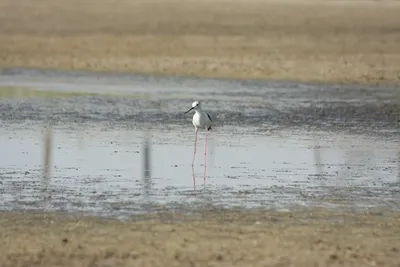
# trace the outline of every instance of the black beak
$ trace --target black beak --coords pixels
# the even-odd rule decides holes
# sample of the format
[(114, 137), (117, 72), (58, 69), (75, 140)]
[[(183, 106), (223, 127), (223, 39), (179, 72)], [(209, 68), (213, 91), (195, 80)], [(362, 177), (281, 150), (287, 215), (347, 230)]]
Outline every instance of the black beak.
[(185, 114), (191, 111), (192, 109), (193, 111), (193, 107), (191, 108), (187, 111), (183, 114)]

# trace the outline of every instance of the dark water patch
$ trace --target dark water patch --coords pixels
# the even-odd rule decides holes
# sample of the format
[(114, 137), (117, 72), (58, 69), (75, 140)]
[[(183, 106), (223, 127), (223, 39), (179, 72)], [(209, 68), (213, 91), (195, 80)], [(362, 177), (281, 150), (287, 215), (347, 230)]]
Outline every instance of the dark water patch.
[[(189, 103), (178, 100), (161, 101), (136, 99), (128, 99), (120, 97), (99, 97), (82, 97), (60, 98), (50, 102), (45, 102), (41, 99), (25, 99), (21, 100), (5, 99), (0, 99), (0, 119), (7, 122), (42, 121), (49, 120), (55, 123), (90, 123), (129, 124), (137, 126), (144, 123), (162, 126), (175, 125), (186, 125), (190, 127), (191, 116), (184, 115), (183, 111)], [(225, 125), (236, 126), (252, 126), (259, 129), (282, 128), (291, 128), (333, 130), (343, 130), (351, 132), (377, 133), (400, 136), (400, 120), (400, 104), (373, 104), (353, 105), (346, 103), (326, 103), (321, 107), (310, 106), (306, 107), (293, 107), (285, 109), (255, 108), (246, 108), (242, 106), (229, 106), (227, 102), (222, 101), (208, 109), (217, 128)]]

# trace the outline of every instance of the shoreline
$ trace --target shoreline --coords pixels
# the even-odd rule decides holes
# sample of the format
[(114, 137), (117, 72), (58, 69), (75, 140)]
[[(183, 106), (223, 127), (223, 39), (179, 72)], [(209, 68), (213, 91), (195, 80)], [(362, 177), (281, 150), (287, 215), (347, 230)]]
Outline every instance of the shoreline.
[[(356, 88), (363, 87), (367, 89), (396, 89), (400, 88), (400, 83), (378, 83), (358, 82), (331, 81), (309, 80), (286, 80), (262, 78), (245, 78), (235, 77), (213, 76), (205, 76), (195, 75), (191, 76), (187, 75), (172, 75), (164, 73), (139, 72), (121, 71), (106, 71), (90, 69), (83, 69), (79, 70), (75, 69), (65, 69), (15, 66), (17, 67), (0, 66), (0, 71), (8, 75), (9, 71), (14, 73), (11, 75), (32, 72), (33, 76), (35, 72), (40, 74), (42, 78), (46, 78), (46, 74), (41, 73), (46, 73), (50, 75), (58, 75), (62, 77), (85, 76), (92, 77), (94, 76), (108, 78), (114, 78), (121, 77), (126, 78), (130, 77), (147, 78), (165, 80), (200, 80), (220, 82), (246, 82), (258, 84), (264, 84), (268, 83), (277, 84), (298, 86), (299, 85), (321, 87), (337, 87)], [(6, 87), (13, 87), (13, 85), (6, 85)]]
[(44, 71), (83, 73), (88, 73), (92, 74), (105, 75), (111, 74), (118, 75), (146, 76), (156, 78), (196, 79), (204, 79), (222, 81), (239, 81), (264, 82), (280, 83), (309, 85), (316, 86), (362, 86), (375, 87), (396, 88), (400, 88), (400, 80), (381, 80), (377, 79), (371, 80), (360, 79), (338, 78), (327, 79), (309, 78), (305, 77), (299, 78), (295, 76), (292, 78), (280, 78), (267, 76), (251, 75), (241, 75), (237, 73), (231, 73), (227, 75), (213, 74), (208, 72), (204, 73), (198, 73), (191, 75), (184, 71), (180, 72), (176, 72), (145, 71), (141, 72), (136, 70), (121, 70), (117, 69), (113, 70), (105, 70), (101, 68), (78, 68), (70, 67), (56, 68), (35, 66), (7, 65), (0, 65), (0, 69), (18, 69)]

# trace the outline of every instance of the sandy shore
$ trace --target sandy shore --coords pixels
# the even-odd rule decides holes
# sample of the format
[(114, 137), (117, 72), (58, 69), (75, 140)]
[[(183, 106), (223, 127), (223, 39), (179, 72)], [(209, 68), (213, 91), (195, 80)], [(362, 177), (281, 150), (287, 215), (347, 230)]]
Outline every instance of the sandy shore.
[(31, 2), (0, 0), (0, 67), (23, 67), (125, 72), (132, 72), (234, 78), (265, 78), (269, 79), (345, 83), (400, 84), (400, 59), (399, 32), (395, 25), (400, 25), (400, 3), (395, 1), (286, 1), (282, 2), (253, 0), (244, 2), (239, 0), (221, 1), (170, 0), (166, 1), (95, 1), (56, 1), (46, 0)]
[(399, 214), (351, 214), (331, 213), (321, 210), (307, 212), (295, 213), (255, 212), (251, 213), (229, 212), (210, 212), (198, 215), (184, 216), (180, 214), (168, 214), (161, 217), (147, 216), (124, 222), (94, 218), (75, 217), (61, 214), (0, 213), (0, 262), (5, 266), (232, 266), (399, 266), (400, 222)]

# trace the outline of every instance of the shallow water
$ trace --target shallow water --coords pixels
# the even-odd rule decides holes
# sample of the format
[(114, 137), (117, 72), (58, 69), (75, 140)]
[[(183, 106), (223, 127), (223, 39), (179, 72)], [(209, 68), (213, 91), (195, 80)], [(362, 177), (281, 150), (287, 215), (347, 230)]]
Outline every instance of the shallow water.
[(400, 195), (399, 189), (397, 144), (378, 140), (372, 142), (361, 136), (318, 134), (319, 140), (317, 145), (314, 137), (300, 132), (290, 132), (276, 136), (253, 136), (229, 135), (214, 133), (209, 139), (206, 183), (204, 186), (204, 155), (203, 138), (201, 133), (194, 168), (196, 182), (194, 186), (191, 163), (193, 131), (188, 131), (178, 134), (174, 131), (151, 132), (151, 188), (149, 196), (145, 194), (143, 175), (143, 133), (135, 130), (103, 130), (95, 125), (89, 129), (74, 130), (59, 128), (53, 129), (52, 152), (52, 167), (47, 181), (42, 174), (44, 133), (41, 127), (21, 129), (19, 124), (10, 124), (1, 129), (1, 154), (0, 158), (1, 190), (0, 207), (7, 210), (32, 209), (85, 212), (90, 214), (123, 216), (148, 210), (150, 202), (153, 210), (199, 209), (206, 207), (227, 207), (285, 209), (297, 205), (316, 205), (331, 206), (339, 204), (355, 207), (383, 206), (395, 208)]
[[(117, 94), (150, 94), (146, 97), (106, 96), (91, 96), (59, 97), (48, 103), (39, 97), (19, 98), (0, 98), (0, 182), (1, 186), (0, 208), (4, 210), (39, 209), (82, 212), (91, 214), (121, 216), (148, 211), (184, 210), (189, 211), (212, 208), (247, 208), (288, 209), (294, 206), (312, 206), (319, 205), (331, 207), (362, 208), (378, 206), (399, 210), (400, 190), (400, 155), (399, 151), (400, 123), (400, 101), (395, 97), (398, 89), (349, 86), (320, 86), (288, 83), (152, 77), (148, 76), (50, 72), (16, 70), (4, 71), (0, 71), (0, 85), (17, 85), (43, 90), (110, 93)], [(191, 165), (194, 135), (190, 115), (184, 115), (192, 100), (202, 99), (204, 107), (212, 114), (215, 127), (209, 141), (205, 185), (204, 180), (204, 134), (200, 133), (194, 174)], [(52, 124), (51, 168), (49, 178), (43, 173), (44, 155), (44, 125)], [(151, 135), (150, 180), (143, 177), (144, 160), (143, 139), (149, 129)]]

